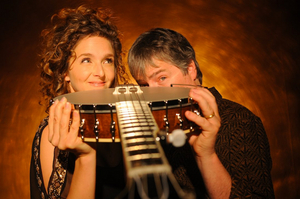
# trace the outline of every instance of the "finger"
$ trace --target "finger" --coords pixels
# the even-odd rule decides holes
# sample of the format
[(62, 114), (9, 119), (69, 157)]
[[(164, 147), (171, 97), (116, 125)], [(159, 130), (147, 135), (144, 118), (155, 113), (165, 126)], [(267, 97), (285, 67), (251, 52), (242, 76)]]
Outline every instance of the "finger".
[(73, 140), (75, 142), (78, 140), (82, 141), (80, 140), (82, 139), (78, 137), (78, 132), (80, 124), (80, 116), (78, 110), (74, 110), (72, 114), (72, 123), (70, 127), (70, 140)]
[(208, 119), (203, 118), (205, 117), (200, 117), (194, 113), (190, 111), (186, 111), (185, 114), (186, 118), (194, 122), (201, 127), (201, 133), (198, 137), (198, 135), (191, 135), (189, 139), (189, 143), (194, 146), (195, 146), (194, 143), (196, 143), (196, 145), (200, 146), (205, 143), (206, 146), (213, 146), (215, 142), (216, 136), (219, 130), (220, 125), (220, 121), (217, 119), (212, 120)]
[(74, 149), (78, 147), (82, 144), (82, 141), (80, 137), (78, 137), (78, 131), (80, 123), (80, 118), (79, 114), (77, 110), (74, 110), (72, 116), (72, 124), (70, 125), (68, 134), (65, 140), (61, 143), (60, 148), (63, 147), (65, 148), (63, 149)]
[[(68, 102), (66, 102), (64, 107), (63, 108), (60, 120), (59, 127), (59, 143), (64, 143), (64, 140), (66, 140), (68, 135), (69, 128), (70, 122), (71, 106), (72, 105)], [(62, 147), (64, 146), (59, 146)]]
[(72, 115), (73, 117), (72, 123), (70, 129), (70, 131), (71, 133), (76, 135), (76, 136), (78, 135), (78, 131), (80, 124), (80, 116), (78, 110), (74, 110)]
[(205, 118), (201, 117), (195, 113), (190, 111), (186, 111), (185, 113), (185, 117), (190, 121), (194, 122), (195, 123), (199, 126), (201, 127), (203, 126), (205, 122)]
[(48, 123), (49, 121), (48, 128), (49, 130), (48, 135), (48, 139), (50, 143), (53, 137), (53, 132), (54, 116), (54, 112), (57, 105), (59, 101), (60, 100), (55, 100), (55, 101), (51, 106), (49, 112), (49, 119)]
[(189, 144), (192, 145), (193, 145), (193, 144), (198, 138), (198, 136), (196, 135), (191, 135), (188, 140)]
[(185, 113), (185, 117), (189, 120), (193, 122), (199, 126), (201, 127), (202, 131), (214, 131), (220, 127), (220, 120), (219, 116), (216, 115), (209, 119), (202, 117), (191, 111), (186, 111)]
[(197, 102), (204, 116), (215, 115), (217, 111), (218, 110), (217, 105), (215, 98), (207, 89), (203, 88), (198, 88), (200, 89), (191, 89), (190, 94), (189, 94), (191, 98)]
[(191, 89), (189, 94), (193, 96), (194, 97), (195, 97), (199, 96), (203, 98), (209, 103), (214, 103), (215, 101), (215, 97), (213, 95), (208, 89), (204, 88), (197, 88), (195, 89)]
[(197, 88), (192, 88), (191, 91), (197, 93), (201, 93), (202, 92), (207, 94), (208, 96), (213, 97), (215, 96), (206, 88), (204, 87), (195, 87)]
[(53, 132), (52, 141), (51, 143), (55, 146), (57, 146), (59, 142), (60, 128), (60, 123), (62, 112), (66, 102), (66, 98), (64, 96), (58, 103), (55, 108), (53, 122)]

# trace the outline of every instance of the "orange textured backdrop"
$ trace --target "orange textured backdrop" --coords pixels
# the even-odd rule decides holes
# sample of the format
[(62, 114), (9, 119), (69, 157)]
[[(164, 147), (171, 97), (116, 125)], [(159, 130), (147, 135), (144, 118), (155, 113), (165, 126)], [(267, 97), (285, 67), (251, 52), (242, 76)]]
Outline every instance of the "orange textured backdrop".
[(49, 21), (51, 15), (63, 7), (74, 7), (82, 3), (91, 4), (111, 8), (118, 20), (118, 25), (123, 34), (122, 42), (125, 51), (129, 49), (131, 45), (138, 35), (147, 30), (154, 27), (164, 27), (177, 30), (187, 37), (196, 50), (198, 60), (204, 75), (204, 86), (216, 86), (224, 97), (237, 102), (246, 106), (261, 118), (264, 124), (270, 143), (273, 166), (272, 175), (276, 198), (300, 198), (300, 164), (299, 101), (300, 97), (299, 64), (299, 19), (297, 15), (299, 8), (297, 1), (269, 1), (213, 0), (209, 1), (199, 0), (164, 1), (158, 0), (122, 0), (85, 1), (71, 0), (34, 0), (20, 1), (2, 1), (0, 15), (0, 69), (0, 131), (0, 177), (0, 196), (7, 199), (24, 198), (29, 198), (29, 169), (32, 140), (39, 123), (45, 115), (44, 111), (38, 104), (40, 95), (38, 91), (39, 72), (36, 67), (39, 37), (41, 31)]

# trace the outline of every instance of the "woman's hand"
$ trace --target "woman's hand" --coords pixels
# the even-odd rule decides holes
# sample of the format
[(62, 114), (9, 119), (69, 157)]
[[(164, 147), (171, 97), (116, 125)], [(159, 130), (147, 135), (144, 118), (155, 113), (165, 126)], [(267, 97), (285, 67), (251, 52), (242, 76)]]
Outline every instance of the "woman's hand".
[(60, 101), (56, 100), (54, 104), (50, 107), (49, 118), (49, 127), (48, 140), (53, 146), (57, 147), (61, 150), (68, 150), (74, 153), (77, 157), (75, 163), (75, 167), (73, 175), (72, 181), (68, 195), (68, 199), (75, 198), (95, 198), (96, 170), (96, 150), (88, 144), (83, 142), (81, 138), (78, 136), (78, 132), (80, 124), (80, 118), (78, 110), (73, 110), (72, 118), (72, 122), (70, 124), (70, 117), (72, 109), (71, 103), (67, 102), (66, 98), (62, 98)]
[(86, 155), (91, 153), (95, 153), (93, 148), (88, 144), (83, 142), (81, 138), (78, 136), (78, 132), (80, 124), (80, 118), (78, 110), (73, 110), (72, 116), (72, 120), (70, 120), (70, 116), (72, 111), (72, 105), (68, 102), (66, 98), (62, 98), (59, 102), (57, 99), (50, 108), (49, 117), (49, 127), (48, 140), (53, 146), (57, 147), (61, 150), (68, 150), (72, 152), (78, 156)]

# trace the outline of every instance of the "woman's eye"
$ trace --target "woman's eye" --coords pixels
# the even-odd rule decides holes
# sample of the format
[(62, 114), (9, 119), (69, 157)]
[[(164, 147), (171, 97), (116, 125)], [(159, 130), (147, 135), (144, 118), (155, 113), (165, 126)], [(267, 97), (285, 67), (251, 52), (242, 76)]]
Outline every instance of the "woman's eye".
[(83, 58), (85, 59), (82, 59), (81, 63), (90, 63), (92, 61), (88, 58)]
[(109, 64), (113, 63), (113, 59), (111, 58), (109, 58), (104, 61), (105, 64)]

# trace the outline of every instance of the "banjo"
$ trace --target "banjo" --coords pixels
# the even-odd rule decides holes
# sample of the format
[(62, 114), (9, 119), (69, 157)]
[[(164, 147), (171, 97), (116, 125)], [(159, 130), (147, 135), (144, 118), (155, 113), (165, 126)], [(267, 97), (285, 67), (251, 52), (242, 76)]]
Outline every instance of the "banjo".
[(187, 193), (182, 190), (172, 173), (172, 169), (168, 162), (160, 143), (163, 142), (172, 143), (175, 147), (179, 147), (185, 144), (186, 140), (186, 134), (195, 133), (199, 134), (200, 130), (197, 125), (187, 120), (184, 115), (185, 111), (190, 110), (200, 115), (199, 107), (192, 99), (188, 98), (189, 88), (179, 87), (140, 87), (136, 85), (124, 85), (113, 88), (76, 92), (59, 96), (54, 99), (60, 99), (65, 96), (69, 102), (73, 104), (80, 114), (80, 125), (78, 134), (84, 142), (121, 142), (127, 177), (126, 190), (120, 194), (119, 198), (123, 198), (128, 193), (128, 198), (133, 198), (136, 186), (140, 198), (152, 198), (153, 194), (148, 188), (152, 181), (155, 188), (155, 198), (169, 198), (170, 183), (180, 198), (194, 198), (193, 193)]

